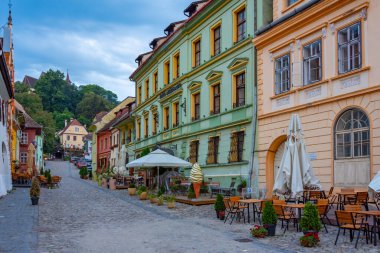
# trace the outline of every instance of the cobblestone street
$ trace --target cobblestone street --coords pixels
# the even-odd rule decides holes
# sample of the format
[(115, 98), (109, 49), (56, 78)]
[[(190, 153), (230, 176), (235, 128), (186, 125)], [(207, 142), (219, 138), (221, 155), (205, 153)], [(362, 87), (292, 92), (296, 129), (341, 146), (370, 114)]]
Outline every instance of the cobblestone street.
[[(47, 168), (52, 169), (52, 174), (57, 174), (63, 177), (60, 188), (56, 189), (42, 189), (39, 206), (34, 207), (30, 205), (28, 190), (20, 188), (4, 198), (0, 200), (0, 252), (156, 252), (308, 252), (306, 248), (299, 246), (298, 239), (301, 233), (295, 233), (293, 228), (283, 236), (278, 226), (276, 237), (257, 240), (250, 237), (249, 232), (251, 225), (236, 223), (229, 225), (217, 220), (212, 205), (196, 207), (176, 203), (176, 208), (170, 210), (163, 206), (157, 206), (127, 195), (127, 191), (111, 191), (98, 187), (96, 183), (78, 178), (78, 170), (68, 163), (64, 162), (47, 162)], [(328, 226), (329, 233), (321, 232), (321, 246), (316, 248), (309, 252), (378, 252), (378, 248), (365, 244), (363, 239), (359, 244), (359, 250), (354, 250), (354, 245), (349, 243), (349, 236), (341, 236), (337, 247), (333, 245), (336, 233), (335, 227)], [(247, 242), (238, 242), (242, 239)]]

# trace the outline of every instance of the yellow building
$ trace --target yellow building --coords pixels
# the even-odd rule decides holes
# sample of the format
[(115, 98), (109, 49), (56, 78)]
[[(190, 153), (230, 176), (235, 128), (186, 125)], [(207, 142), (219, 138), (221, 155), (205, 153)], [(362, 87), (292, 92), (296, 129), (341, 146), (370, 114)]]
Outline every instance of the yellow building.
[(64, 149), (82, 149), (84, 145), (84, 141), (83, 139), (88, 133), (86, 129), (80, 122), (75, 119), (74, 119), (69, 122), (70, 123), (65, 122), (65, 128), (59, 132), (59, 134), (60, 142)]
[(378, 47), (380, 39), (379, 25), (380, 21), (380, 5), (379, 0), (273, 0), (273, 22), (256, 33), (257, 37), (253, 41), (257, 50), (258, 66), (258, 128), (259, 180), (261, 188), (266, 188), (269, 194), (272, 192), (274, 179), (282, 157), (289, 119), (293, 113), (299, 114), (303, 128), (305, 141), (315, 174), (320, 180), (324, 189), (331, 187), (345, 187), (366, 188), (371, 179), (380, 168), (380, 54)]

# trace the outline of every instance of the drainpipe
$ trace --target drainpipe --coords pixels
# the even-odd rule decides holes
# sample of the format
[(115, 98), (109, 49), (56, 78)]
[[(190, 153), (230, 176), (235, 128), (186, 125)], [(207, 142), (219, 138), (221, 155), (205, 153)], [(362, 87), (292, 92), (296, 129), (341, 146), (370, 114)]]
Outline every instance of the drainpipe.
[[(257, 121), (257, 52), (255, 47), (253, 48), (254, 60), (254, 90), (253, 103), (253, 107), (252, 120), (253, 118), (252, 134), (253, 138), (252, 143), (252, 152), (249, 164), (249, 179), (248, 186), (252, 188), (253, 179), (256, 183), (258, 174), (255, 168), (255, 149), (256, 143)], [(254, 0), (254, 29), (256, 32), (257, 28), (257, 0)], [(257, 191), (256, 191), (252, 194), (257, 195)]]

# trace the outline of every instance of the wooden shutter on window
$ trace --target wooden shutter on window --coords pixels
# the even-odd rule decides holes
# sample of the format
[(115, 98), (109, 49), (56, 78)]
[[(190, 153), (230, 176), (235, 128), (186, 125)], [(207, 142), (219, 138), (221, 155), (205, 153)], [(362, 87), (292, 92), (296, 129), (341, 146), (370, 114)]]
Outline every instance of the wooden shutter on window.
[(197, 162), (197, 141), (191, 141), (190, 144), (190, 155), (189, 157), (190, 163), (194, 163)]
[(207, 163), (207, 164), (211, 164), (215, 163), (214, 154), (215, 153), (214, 146), (214, 139), (211, 137), (210, 139), (209, 137), (208, 146)]
[(237, 146), (238, 142), (238, 134), (236, 133), (232, 133), (231, 136), (230, 153), (229, 158), (229, 162), (237, 162), (238, 158), (238, 150)]

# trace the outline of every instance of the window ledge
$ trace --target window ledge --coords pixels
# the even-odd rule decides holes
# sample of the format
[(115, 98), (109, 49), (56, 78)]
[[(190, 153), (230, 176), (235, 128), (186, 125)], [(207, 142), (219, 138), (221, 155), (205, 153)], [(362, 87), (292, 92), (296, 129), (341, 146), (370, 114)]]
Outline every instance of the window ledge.
[(300, 91), (314, 87), (328, 82), (328, 80), (326, 79), (324, 80), (323, 80), (310, 84), (305, 85), (297, 89), (297, 91)]
[(371, 67), (369, 66), (365, 66), (367, 67), (362, 67), (362, 68), (351, 71), (346, 73), (340, 74), (334, 77), (330, 78), (330, 81), (338, 80), (346, 77), (360, 73), (371, 69)]
[(305, 0), (299, 0), (296, 2), (288, 6), (286, 6), (286, 1), (287, 0), (283, 1), (284, 6), (281, 12), (283, 13), (281, 14), (283, 14), (293, 8), (294, 8), (304, 1)]
[(292, 90), (276, 95), (275, 95), (269, 98), (271, 99), (271, 100), (283, 97), (291, 94), (296, 92), (296, 89), (292, 89)]
[(201, 165), (202, 168), (211, 168), (225, 166), (232, 166), (241, 165), (245, 165), (249, 163), (248, 161), (244, 161), (244, 160), (240, 162), (223, 163), (207, 164)]

